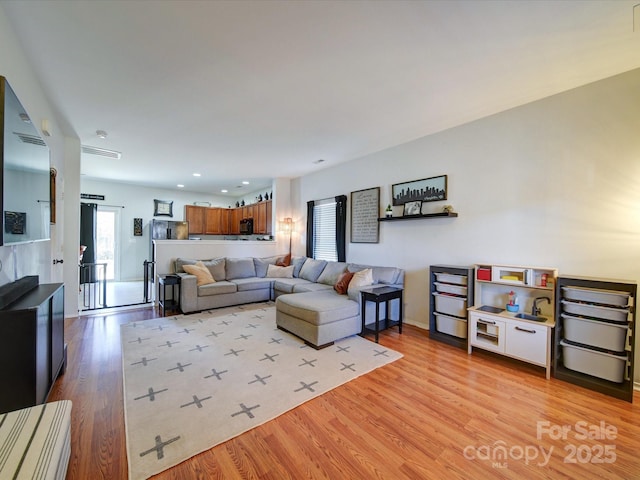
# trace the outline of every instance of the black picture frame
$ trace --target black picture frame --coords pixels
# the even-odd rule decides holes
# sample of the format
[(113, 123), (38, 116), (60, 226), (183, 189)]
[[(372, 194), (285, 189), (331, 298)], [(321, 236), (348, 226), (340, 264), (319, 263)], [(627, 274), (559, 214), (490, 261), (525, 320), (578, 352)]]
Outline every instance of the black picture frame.
[(395, 184), (392, 185), (392, 202), (394, 206), (403, 205), (411, 201), (431, 202), (436, 201), (447, 200), (447, 175), (438, 176)]
[(20, 235), (25, 234), (26, 224), (26, 212), (22, 212), (4, 211), (4, 219), (5, 225), (4, 232), (6, 233)]
[(376, 187), (367, 189), (351, 192), (351, 210), (350, 243), (379, 243), (379, 221), (380, 187)]
[(154, 216), (162, 216), (173, 217), (173, 201), (170, 201), (154, 199)]
[(418, 200), (416, 201), (409, 201), (404, 204), (403, 216), (416, 216), (421, 215), (422, 201)]
[(141, 218), (137, 218), (137, 217), (133, 219), (133, 232), (134, 236), (142, 236), (143, 234), (143, 219)]

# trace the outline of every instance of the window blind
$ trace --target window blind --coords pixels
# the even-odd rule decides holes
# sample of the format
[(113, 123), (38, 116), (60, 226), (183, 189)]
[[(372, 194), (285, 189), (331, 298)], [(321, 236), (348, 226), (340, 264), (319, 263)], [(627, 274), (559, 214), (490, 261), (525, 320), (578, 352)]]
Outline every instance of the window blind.
[(337, 253), (336, 236), (336, 201), (333, 199), (318, 200), (315, 203), (313, 218), (314, 226), (314, 242), (313, 257), (316, 259), (331, 261), (337, 261), (338, 257)]

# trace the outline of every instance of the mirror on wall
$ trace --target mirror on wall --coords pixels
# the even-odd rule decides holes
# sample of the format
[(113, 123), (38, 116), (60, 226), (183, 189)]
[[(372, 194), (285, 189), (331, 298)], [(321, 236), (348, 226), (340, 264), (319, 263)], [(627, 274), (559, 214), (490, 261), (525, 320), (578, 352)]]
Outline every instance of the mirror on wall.
[(2, 230), (0, 234), (0, 245), (4, 245), (49, 239), (50, 235), (51, 208), (50, 201), (50, 160), (48, 147), (33, 124), (31, 119), (4, 77), (0, 77), (0, 97), (2, 110), (0, 113), (1, 131), (0, 143), (2, 147), (0, 151), (0, 163), (2, 175), (2, 193), (0, 201), (2, 216)]

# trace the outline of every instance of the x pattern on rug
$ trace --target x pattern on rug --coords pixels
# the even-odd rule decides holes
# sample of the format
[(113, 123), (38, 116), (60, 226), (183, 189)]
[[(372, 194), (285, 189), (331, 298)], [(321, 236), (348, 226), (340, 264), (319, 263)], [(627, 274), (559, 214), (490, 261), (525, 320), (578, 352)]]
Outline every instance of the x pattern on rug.
[(319, 351), (309, 347), (296, 337), (276, 328), (274, 303), (267, 302), (185, 316), (168, 317), (127, 324), (121, 327), (124, 382), (125, 415), (130, 479), (146, 478), (263, 423), (313, 398), (374, 369), (400, 358), (401, 354), (357, 336), (346, 338), (329, 347)]

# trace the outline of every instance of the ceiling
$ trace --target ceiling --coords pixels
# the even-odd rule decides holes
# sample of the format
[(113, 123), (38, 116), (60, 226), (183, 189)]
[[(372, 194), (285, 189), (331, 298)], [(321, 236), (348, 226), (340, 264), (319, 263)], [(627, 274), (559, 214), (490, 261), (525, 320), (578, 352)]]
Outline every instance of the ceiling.
[[(296, 177), (629, 70), (640, 67), (640, 7), (633, 18), (635, 0), (601, 1), (400, 1), (267, 1), (154, 1), (0, 0), (1, 4), (58, 115), (66, 135), (79, 137), (82, 144), (122, 152), (120, 160), (82, 154), (82, 176), (174, 190), (181, 183), (185, 190), (219, 195), (224, 187), (232, 197), (261, 188), (274, 177)], [(108, 132), (107, 139), (97, 138), (96, 129)], [(239, 188), (246, 179), (251, 185)]]

